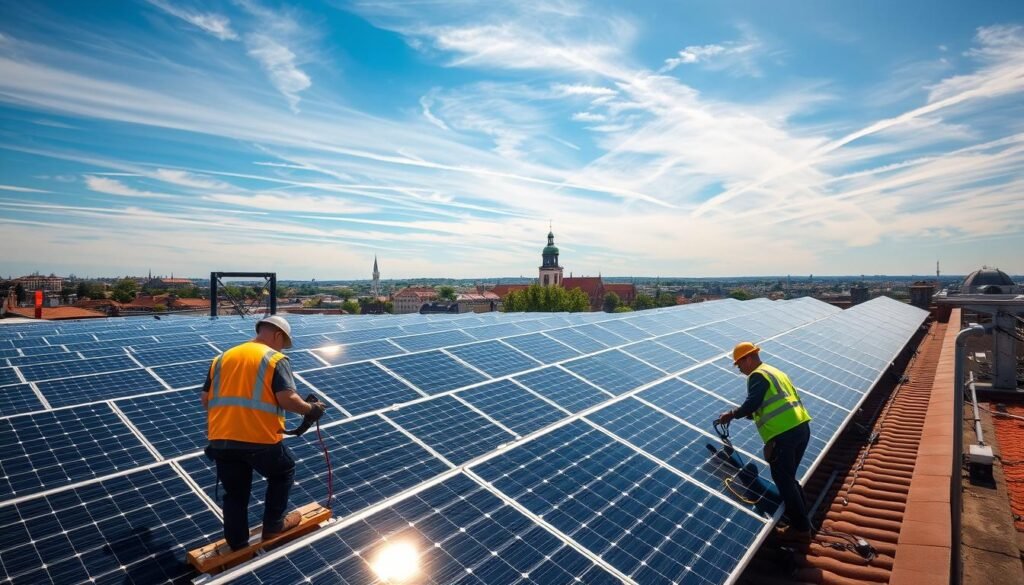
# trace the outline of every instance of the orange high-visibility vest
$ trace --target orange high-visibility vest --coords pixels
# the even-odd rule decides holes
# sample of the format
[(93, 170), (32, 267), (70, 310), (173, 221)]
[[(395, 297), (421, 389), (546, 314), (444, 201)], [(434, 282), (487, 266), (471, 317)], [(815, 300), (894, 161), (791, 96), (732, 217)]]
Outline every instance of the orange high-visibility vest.
[(267, 444), (274, 444), (281, 441), (284, 428), (284, 412), (278, 404), (272, 388), (272, 382), (277, 363), (288, 357), (263, 344), (250, 341), (230, 349), (213, 360), (210, 367), (211, 384), (208, 405), (208, 440), (228, 440)]

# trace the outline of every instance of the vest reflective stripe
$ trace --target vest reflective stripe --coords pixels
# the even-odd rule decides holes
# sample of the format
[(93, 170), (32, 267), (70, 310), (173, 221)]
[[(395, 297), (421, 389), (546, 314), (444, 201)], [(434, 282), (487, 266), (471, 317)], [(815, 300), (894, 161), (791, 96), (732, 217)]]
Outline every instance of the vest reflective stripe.
[(811, 418), (792, 383), (784, 373), (773, 367), (763, 363), (751, 375), (763, 375), (768, 382), (769, 388), (760, 407), (754, 411), (753, 416), (759, 434), (765, 442), (786, 431), (811, 420)]
[(208, 402), (208, 439), (213, 440), (231, 440), (255, 443), (276, 443), (280, 441), (284, 427), (284, 412), (277, 403), (272, 384), (277, 365), (286, 356), (262, 344), (254, 342), (247, 342), (231, 349), (214, 359), (211, 365), (211, 379), (210, 398)]
[(274, 349), (268, 349), (261, 360), (258, 369), (254, 385), (248, 398), (240, 397), (226, 397), (220, 396), (220, 370), (222, 361), (219, 355), (214, 366), (214, 377), (211, 384), (211, 398), (209, 402), (209, 406), (240, 406), (272, 413), (279, 416), (283, 416), (283, 410), (278, 406), (269, 404), (262, 400), (262, 396), (266, 379), (266, 374), (271, 361), (277, 353)]

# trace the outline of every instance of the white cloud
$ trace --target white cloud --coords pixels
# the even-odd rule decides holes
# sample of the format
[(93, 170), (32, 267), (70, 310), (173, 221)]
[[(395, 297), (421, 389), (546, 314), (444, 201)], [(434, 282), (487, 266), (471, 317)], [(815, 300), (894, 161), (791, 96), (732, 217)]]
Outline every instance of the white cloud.
[(84, 178), (87, 186), (90, 190), (101, 193), (125, 197), (150, 198), (157, 198), (164, 199), (173, 197), (171, 195), (136, 189), (129, 186), (117, 180), (99, 176), (87, 175)]
[(595, 86), (583, 84), (566, 84), (558, 83), (551, 86), (552, 91), (557, 95), (564, 96), (593, 96), (597, 97), (604, 96), (614, 96), (618, 93), (616, 90), (606, 87)]
[(432, 124), (444, 130), (449, 130), (449, 128), (445, 122), (437, 117), (430, 111), (433, 104), (433, 99), (429, 96), (422, 96), (420, 99), (420, 103), (423, 116)]
[(298, 114), (299, 93), (309, 88), (312, 83), (308, 75), (296, 66), (296, 56), (289, 48), (267, 35), (258, 33), (245, 36), (248, 49), (248, 54), (258, 61), (268, 76), (271, 82), (285, 97), (292, 111)]
[(664, 60), (665, 64), (659, 72), (663, 73), (671, 71), (682, 65), (699, 64), (710, 70), (727, 70), (737, 73), (755, 76), (760, 76), (760, 71), (756, 64), (755, 58), (759, 56), (758, 52), (763, 48), (763, 43), (755, 36), (748, 32), (742, 40), (716, 44), (696, 45), (688, 46), (678, 52), (678, 56)]
[(214, 13), (205, 13), (193, 11), (170, 3), (163, 0), (146, 0), (151, 4), (178, 18), (183, 20), (222, 40), (238, 40), (238, 36), (231, 28), (229, 19), (225, 16)]
[(4, 185), (0, 184), (0, 190), (29, 193), (52, 193), (52, 191), (38, 189), (18, 186), (10, 185)]
[(202, 197), (208, 201), (272, 211), (336, 213), (349, 214), (366, 214), (380, 211), (375, 207), (355, 204), (339, 197), (327, 197), (296, 194), (287, 194), (260, 193), (243, 195), (235, 194), (213, 194)]
[(602, 122), (608, 119), (606, 115), (589, 112), (577, 112), (572, 115), (572, 121), (587, 122)]
[(181, 186), (198, 189), (211, 190), (219, 190), (230, 189), (231, 185), (227, 183), (192, 173), (172, 169), (158, 168), (149, 175), (152, 178), (165, 182)]

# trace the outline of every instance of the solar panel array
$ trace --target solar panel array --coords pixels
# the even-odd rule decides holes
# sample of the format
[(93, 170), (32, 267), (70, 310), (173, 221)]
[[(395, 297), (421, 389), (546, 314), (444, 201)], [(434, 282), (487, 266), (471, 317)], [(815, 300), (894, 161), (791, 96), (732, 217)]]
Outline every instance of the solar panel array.
[[(927, 313), (881, 297), (843, 312), (813, 299), (712, 302), (632, 313), (415, 315), (364, 317), (289, 316), (296, 344), (289, 354), (301, 393), (316, 392), (332, 405), (321, 425), (334, 467), (334, 524), (215, 579), (251, 583), (371, 583), (378, 579), (371, 564), (388, 547), (402, 542), (419, 556), (419, 583), (724, 583), (732, 580), (781, 513), (772, 493), (750, 477), (769, 477), (753, 424), (735, 423), (733, 441), (754, 475), (746, 475), (708, 452), (705, 445), (722, 446), (709, 427), (714, 417), (745, 399), (745, 380), (732, 366), (729, 351), (741, 339), (760, 343), (764, 359), (790, 374), (812, 416), (812, 439), (799, 473), (805, 479), (870, 390), (920, 326)], [(184, 551), (221, 537), (213, 464), (202, 455), (206, 419), (197, 393), (213, 355), (252, 337), (252, 321), (172, 317), (0, 326), (0, 579), (16, 583), (186, 582), (195, 576), (184, 563)], [(298, 464), (292, 505), (325, 499), (327, 472), (314, 434), (285, 439)], [(255, 482), (250, 516), (253, 524), (261, 514), (262, 480)]]

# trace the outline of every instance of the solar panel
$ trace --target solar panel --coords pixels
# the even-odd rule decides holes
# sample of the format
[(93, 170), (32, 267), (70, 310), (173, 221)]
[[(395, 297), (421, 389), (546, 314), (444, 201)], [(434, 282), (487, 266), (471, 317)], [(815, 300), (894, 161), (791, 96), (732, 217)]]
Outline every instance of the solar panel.
[(386, 416), (452, 463), (458, 465), (494, 449), (500, 445), (515, 439), (514, 434), (500, 427), (452, 396), (443, 396), (430, 401), (415, 403), (387, 413)]
[(0, 420), (0, 495), (7, 497), (23, 495), (138, 466), (156, 460), (139, 439), (107, 404), (95, 404), (68, 409), (34, 413)]
[(535, 368), (541, 366), (540, 362), (513, 348), (498, 341), (487, 341), (457, 347), (449, 349), (448, 352), (474, 367), (493, 377), (499, 377)]
[(389, 358), (378, 361), (381, 365), (392, 371), (425, 392), (432, 394), (442, 392), (482, 381), (486, 379), (484, 375), (461, 364), (453, 358), (439, 351), (429, 351), (427, 352)]
[[(729, 349), (744, 338), (764, 346), (763, 358), (790, 374), (812, 416), (811, 441), (799, 473), (806, 478), (889, 364), (917, 330), (926, 313), (888, 299), (876, 299), (845, 311), (809, 299), (790, 301), (719, 301), (633, 313), (414, 315), (392, 316), (289, 316), (298, 343), (289, 355), (300, 393), (314, 391), (342, 408), (330, 408), (320, 427), (334, 466), (336, 523), (224, 575), (241, 583), (375, 581), (374, 558), (398, 539), (421, 547), (425, 582), (682, 582), (721, 583), (732, 579), (780, 513), (766, 477), (760, 439), (752, 424), (734, 424), (731, 440), (750, 467), (742, 472), (712, 456), (706, 445), (720, 445), (709, 423), (746, 397), (746, 381), (732, 365)], [(192, 578), (179, 554), (220, 535), (213, 464), (203, 454), (206, 421), (197, 393), (217, 348), (226, 349), (252, 337), (251, 321), (171, 318), (159, 321), (132, 319), (0, 327), (0, 566), (16, 582), (184, 581)], [(286, 442), (298, 462), (292, 505), (326, 498), (326, 469), (314, 431)], [(160, 552), (104, 529), (120, 525), (121, 501), (132, 510), (133, 530), (148, 527), (162, 538)], [(254, 523), (261, 512), (262, 480), (256, 480), (250, 512)], [(164, 539), (167, 519), (184, 527), (170, 540)], [(139, 498), (123, 494), (140, 477)], [(75, 534), (63, 532), (65, 515)]]
[(372, 411), (400, 403), (411, 401), (424, 396), (399, 379), (371, 363), (364, 362), (355, 364), (313, 370), (301, 373), (301, 378), (354, 415)]

